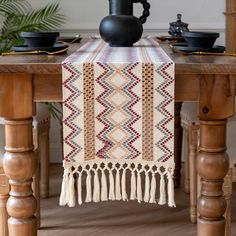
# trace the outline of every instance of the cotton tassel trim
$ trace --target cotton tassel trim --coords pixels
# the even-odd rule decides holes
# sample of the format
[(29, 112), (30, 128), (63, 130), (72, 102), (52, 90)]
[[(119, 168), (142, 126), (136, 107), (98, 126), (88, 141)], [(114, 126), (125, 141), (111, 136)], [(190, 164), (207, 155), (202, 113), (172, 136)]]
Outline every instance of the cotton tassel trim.
[(171, 207), (176, 207), (175, 201), (174, 198), (174, 188), (173, 175), (173, 171), (170, 171), (170, 169), (167, 175), (168, 177), (168, 206)]
[(160, 196), (158, 204), (161, 205), (167, 204), (166, 203), (166, 196), (165, 183), (164, 176), (162, 173), (160, 181)]
[(107, 181), (106, 177), (105, 172), (106, 171), (102, 170), (102, 173), (101, 182), (102, 180), (101, 185), (101, 201), (106, 201), (108, 200), (107, 193)]
[[(76, 204), (76, 188), (77, 190), (77, 201), (80, 206), (84, 202), (97, 202), (111, 200), (119, 200), (128, 201), (127, 187), (130, 185), (130, 195), (129, 200), (136, 200), (140, 203), (142, 202), (157, 203), (161, 205), (168, 203), (168, 207), (175, 207), (173, 175), (174, 169), (173, 167), (162, 167), (162, 169), (153, 163), (150, 166), (148, 162), (143, 164), (141, 163), (116, 162), (112, 161), (105, 164), (103, 162), (95, 163), (85, 163), (76, 167), (69, 167), (65, 166), (65, 170), (61, 187), (60, 204), (62, 206), (68, 205), (70, 207), (74, 207)], [(85, 190), (83, 193), (83, 182), (82, 180), (84, 175), (86, 176)], [(160, 175), (160, 183), (157, 183), (157, 175)], [(141, 182), (143, 177), (145, 177), (145, 181)], [(127, 176), (127, 171), (131, 173)], [(75, 188), (75, 182), (77, 182), (77, 186)]]

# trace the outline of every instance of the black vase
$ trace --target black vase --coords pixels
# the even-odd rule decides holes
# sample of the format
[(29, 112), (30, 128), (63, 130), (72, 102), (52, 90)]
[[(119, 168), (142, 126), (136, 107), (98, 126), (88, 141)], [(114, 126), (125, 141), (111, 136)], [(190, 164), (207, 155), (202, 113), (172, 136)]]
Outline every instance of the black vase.
[[(143, 28), (142, 24), (146, 22), (146, 19), (149, 15), (150, 4), (145, 0), (109, 0), (110, 4), (110, 15), (105, 17), (101, 22), (99, 28), (100, 34), (102, 38), (105, 42), (109, 43), (110, 46), (119, 47), (130, 47), (141, 38), (143, 32)], [(138, 3), (138, 2), (142, 3), (144, 8), (143, 15), (139, 18), (133, 16), (133, 3)]]

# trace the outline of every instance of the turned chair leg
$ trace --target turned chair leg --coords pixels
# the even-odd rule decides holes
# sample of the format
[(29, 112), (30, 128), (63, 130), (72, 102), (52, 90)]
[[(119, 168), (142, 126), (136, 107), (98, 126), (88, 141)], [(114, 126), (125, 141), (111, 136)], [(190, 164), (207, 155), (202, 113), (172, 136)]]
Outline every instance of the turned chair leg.
[(196, 167), (197, 149), (197, 145), (199, 125), (191, 125), (189, 128), (189, 137), (188, 135), (189, 141), (189, 156), (186, 157), (186, 159), (189, 159), (190, 186), (190, 218), (192, 223), (196, 223), (197, 221), (197, 195), (198, 197), (197, 190), (197, 174)]
[(186, 193), (190, 193), (190, 179), (189, 174), (190, 176), (189, 158), (189, 132), (187, 127), (183, 126), (182, 125), (183, 129), (183, 135), (184, 151), (183, 149), (184, 155), (184, 189)]
[(40, 167), (41, 165), (40, 172), (40, 196), (43, 198), (48, 198), (49, 196), (49, 125), (48, 127), (44, 127), (45, 129), (45, 131), (40, 133), (39, 138), (38, 136), (39, 144), (39, 150), (38, 150), (40, 162)]
[(6, 208), (6, 204), (9, 197), (9, 186), (8, 179), (3, 170), (2, 164), (2, 160), (0, 160), (0, 235), (3, 236), (8, 236), (8, 216)]

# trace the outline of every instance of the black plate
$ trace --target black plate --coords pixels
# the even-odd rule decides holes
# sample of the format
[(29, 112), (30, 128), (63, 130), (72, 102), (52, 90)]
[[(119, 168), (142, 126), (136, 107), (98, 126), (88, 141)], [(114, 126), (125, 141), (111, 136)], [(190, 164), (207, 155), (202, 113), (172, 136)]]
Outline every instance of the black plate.
[(224, 46), (220, 46), (216, 45), (211, 48), (194, 47), (188, 47), (186, 43), (175, 43), (177, 44), (173, 44), (174, 49), (176, 49), (183, 52), (208, 52), (223, 53), (225, 51), (225, 47)]
[(54, 52), (62, 50), (68, 48), (68, 45), (64, 43), (55, 43), (53, 47), (29, 47), (26, 45), (14, 46), (12, 47), (12, 51), (19, 52), (28, 52), (40, 50), (50, 52)]

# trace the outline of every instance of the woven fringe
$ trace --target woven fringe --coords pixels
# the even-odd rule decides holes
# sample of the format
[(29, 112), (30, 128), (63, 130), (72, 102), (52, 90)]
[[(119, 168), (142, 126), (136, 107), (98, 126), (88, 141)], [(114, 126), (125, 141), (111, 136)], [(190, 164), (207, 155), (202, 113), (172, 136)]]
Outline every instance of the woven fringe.
[(164, 176), (162, 173), (160, 181), (160, 196), (158, 204), (161, 205), (167, 204), (166, 203), (166, 198), (165, 183)]
[(128, 201), (128, 198), (126, 190), (126, 169), (124, 169), (122, 175), (122, 197), (123, 201)]
[(59, 203), (61, 206), (65, 206), (67, 203), (67, 188), (65, 188), (69, 185), (68, 180), (68, 171), (66, 168), (63, 176), (61, 191), (61, 193)]
[(145, 188), (144, 201), (148, 203), (150, 199), (150, 184), (149, 173), (146, 172), (145, 175)]
[(98, 176), (98, 172), (96, 171), (95, 170), (94, 181), (94, 185), (93, 200), (95, 202), (100, 202), (100, 185)]
[(91, 202), (92, 200), (92, 194), (91, 179), (91, 175), (90, 171), (87, 171), (86, 187), (86, 189), (87, 189), (85, 202)]
[(116, 200), (121, 200), (122, 199), (121, 195), (120, 182), (120, 171), (121, 170), (117, 169), (116, 176)]
[(101, 201), (106, 201), (108, 200), (107, 195), (107, 181), (104, 170), (102, 170), (101, 185)]
[[(61, 189), (60, 204), (62, 206), (68, 205), (70, 207), (74, 207), (76, 203), (75, 199), (75, 178), (77, 178), (77, 200), (79, 205), (83, 204), (82, 189), (82, 178), (83, 174), (86, 174), (86, 193), (85, 202), (90, 202), (92, 201), (97, 202), (111, 200), (120, 200), (127, 201), (128, 199), (126, 188), (127, 188), (127, 171), (131, 171), (130, 184), (130, 200), (137, 200), (140, 204), (142, 201), (152, 203), (158, 203), (159, 205), (163, 205), (167, 203), (167, 197), (168, 199), (168, 206), (175, 207), (174, 194), (173, 169), (169, 167), (166, 171), (161, 171), (157, 168), (154, 172), (153, 166), (148, 168), (140, 167), (138, 169), (138, 165), (131, 166), (126, 164), (127, 165), (116, 167), (113, 163), (111, 166), (102, 164), (104, 165), (95, 164), (97, 168), (93, 168), (94, 164), (86, 164), (86, 166), (80, 166), (76, 168), (65, 168)], [(160, 176), (159, 199), (157, 199), (157, 188), (156, 175), (159, 174)], [(145, 181), (143, 187), (142, 180), (142, 173), (145, 173)], [(108, 179), (109, 177), (109, 193), (108, 190)], [(106, 175), (107, 172), (109, 176)]]
[(130, 196), (130, 200), (135, 200), (136, 198), (136, 179), (135, 172), (136, 171), (132, 170), (131, 175), (131, 189)]
[(174, 186), (173, 177), (173, 173), (168, 172), (168, 176), (167, 174), (168, 178), (168, 206), (171, 207), (176, 207), (174, 199)]
[(109, 181), (110, 185), (109, 194), (109, 200), (115, 200), (115, 196), (114, 185), (114, 178), (112, 170), (109, 170)]
[(151, 186), (150, 197), (150, 201), (148, 202), (152, 203), (156, 203), (155, 194), (156, 196), (156, 177), (154, 173), (152, 175)]
[(78, 194), (78, 204), (81, 205), (82, 203), (82, 173), (79, 173), (77, 184)]
[(140, 172), (138, 172), (137, 177), (137, 200), (140, 204), (142, 201), (142, 189), (141, 176)]

